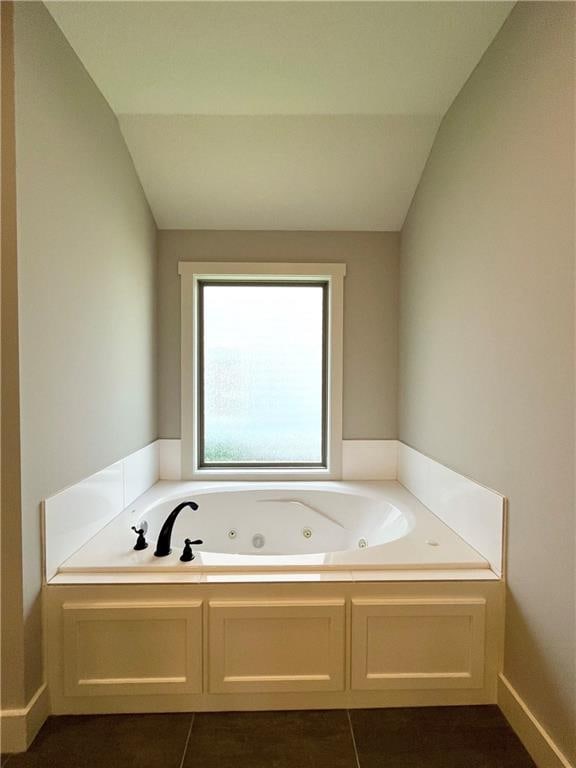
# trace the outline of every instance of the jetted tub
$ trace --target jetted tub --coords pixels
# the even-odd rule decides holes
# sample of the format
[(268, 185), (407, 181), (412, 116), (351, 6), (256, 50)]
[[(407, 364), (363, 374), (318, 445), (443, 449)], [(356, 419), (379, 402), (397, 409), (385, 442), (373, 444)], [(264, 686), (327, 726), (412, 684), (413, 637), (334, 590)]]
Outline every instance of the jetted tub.
[[(308, 571), (338, 569), (488, 569), (488, 562), (397, 482), (308, 482), (242, 483), (164, 482), (155, 485), (59, 567), (59, 573), (100, 572), (162, 572), (292, 570)], [(199, 509), (183, 508), (175, 522), (171, 538), (172, 554), (159, 558), (154, 556), (156, 539), (167, 516), (179, 504), (188, 500), (197, 502)], [(185, 538), (202, 540), (204, 544), (193, 547), (196, 556), (192, 562), (180, 562)], [(147, 528), (148, 549), (133, 550), (136, 538), (131, 526)]]

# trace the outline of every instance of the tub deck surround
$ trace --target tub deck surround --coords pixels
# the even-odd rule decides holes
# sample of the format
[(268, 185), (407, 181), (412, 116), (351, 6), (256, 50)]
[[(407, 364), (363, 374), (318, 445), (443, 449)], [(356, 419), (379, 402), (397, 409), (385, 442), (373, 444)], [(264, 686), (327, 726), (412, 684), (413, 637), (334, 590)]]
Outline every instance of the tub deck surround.
[[(452, 540), (459, 555), (448, 558), (447, 546), (440, 546), (435, 553), (432, 546), (420, 547), (415, 570), (423, 578), (438, 579), (440, 570), (449, 578), (456, 571), (456, 578), (500, 578), (503, 572), (503, 549), (505, 518), (505, 499), (500, 495), (451, 470), (394, 440), (344, 440), (343, 445), (343, 480), (340, 485), (361, 482), (366, 489), (377, 481), (396, 481), (396, 475), (404, 490), (395, 482), (388, 483), (386, 492), (396, 494), (402, 507), (402, 491), (407, 489), (410, 503), (404, 505), (404, 519), (413, 521), (407, 508), (416, 509), (421, 533), (428, 527), (435, 528), (441, 520), (455, 535)], [(61, 583), (65, 573), (71, 576), (74, 571), (59, 572), (58, 568), (66, 562), (66, 568), (78, 566), (75, 556), (81, 551), (89, 555), (97, 548), (100, 532), (112, 523), (119, 514), (128, 514), (142, 498), (151, 503), (179, 488), (188, 488), (221, 490), (231, 484), (207, 479), (193, 486), (178, 482), (180, 474), (180, 440), (161, 439), (48, 499), (44, 503), (45, 577), (47, 582), (57, 578)], [(214, 562), (215, 547), (204, 547), (205, 555), (193, 563), (179, 564), (178, 557), (145, 565), (150, 550), (144, 550), (145, 557), (135, 561), (136, 569), (133, 573), (163, 572), (190, 582), (190, 568), (196, 568), (203, 562), (203, 573), (222, 566), (229, 574), (236, 565), (243, 572), (250, 565), (246, 553), (236, 556), (235, 566), (225, 559), (231, 549), (219, 547), (219, 561)], [(326, 557), (318, 564), (319, 548), (291, 551), (300, 561), (285, 560), (286, 572), (289, 565), (297, 572), (316, 571), (320, 568), (355, 574), (358, 551), (354, 557), (332, 538), (334, 542), (324, 550), (341, 553), (335, 558)], [(401, 568), (409, 580), (416, 551), (406, 552), (407, 543), (415, 544), (419, 536), (411, 530), (408, 535), (383, 545), (389, 558), (388, 569)], [(369, 559), (375, 554), (372, 550), (362, 555), (359, 568), (379, 579), (388, 579), (379, 563), (371, 571)], [(263, 558), (257, 557), (257, 572), (264, 573), (267, 567)], [(128, 568), (124, 550), (117, 562)], [(316, 522), (310, 544), (318, 543)], [(200, 534), (186, 530), (183, 537), (194, 538)], [(293, 504), (290, 509), (290, 518), (298, 517)], [(270, 573), (278, 572), (278, 557)], [(174, 557), (180, 543), (174, 538)], [(403, 550), (407, 556), (402, 563), (400, 554)], [(289, 535), (300, 533), (291, 527)], [(107, 570), (113, 564), (107, 561), (104, 566)], [(294, 481), (284, 481), (293, 489)], [(428, 539), (435, 541), (431, 531)], [(462, 540), (469, 546), (462, 548)], [(92, 561), (92, 569), (98, 566)]]
[(156, 441), (48, 498), (42, 503), (45, 576), (48, 581), (57, 571), (58, 565), (103, 528), (111, 520), (158, 481), (160, 461), (160, 444)]
[[(56, 574), (58, 565), (75, 552), (129, 504), (160, 480), (181, 481), (181, 439), (160, 439), (44, 500), (42, 504), (45, 557), (45, 580), (49, 580)], [(396, 479), (397, 440), (344, 440), (342, 444), (343, 479), (378, 480)]]
[(358, 583), (377, 582), (391, 582), (395, 583), (414, 582), (442, 582), (499, 581), (499, 577), (489, 569), (413, 570), (378, 570), (358, 569), (360, 570), (288, 571), (229, 572), (214, 571), (190, 573), (178, 572), (91, 572), (88, 577), (85, 572), (69, 572), (59, 573), (51, 579), (49, 586), (67, 585), (96, 584), (112, 585), (120, 584), (251, 584), (354, 582)]
[(506, 499), (500, 494), (467, 477), (460, 474), (425, 455), (402, 443), (398, 443), (397, 477), (400, 482), (431, 511), (464, 539), (469, 542), (488, 560), (493, 571), (500, 576), (504, 571), (504, 544), (506, 517)]
[[(158, 482), (58, 567), (58, 575), (108, 573), (173, 573), (187, 575), (212, 572), (315, 571), (397, 570), (420, 571), (474, 570), (489, 571), (489, 563), (397, 482), (313, 482), (271, 483)], [(168, 557), (155, 558), (153, 543), (164, 520), (173, 507), (185, 499), (196, 500), (199, 510), (183, 509), (175, 523), (172, 536), (172, 552)], [(148, 522), (150, 547), (142, 551), (134, 551), (135, 536), (131, 526), (139, 527), (144, 519)], [(179, 559), (185, 537), (202, 539), (205, 543), (195, 548), (195, 561), (183, 563)], [(260, 551), (253, 546), (252, 538), (260, 533), (266, 542)]]

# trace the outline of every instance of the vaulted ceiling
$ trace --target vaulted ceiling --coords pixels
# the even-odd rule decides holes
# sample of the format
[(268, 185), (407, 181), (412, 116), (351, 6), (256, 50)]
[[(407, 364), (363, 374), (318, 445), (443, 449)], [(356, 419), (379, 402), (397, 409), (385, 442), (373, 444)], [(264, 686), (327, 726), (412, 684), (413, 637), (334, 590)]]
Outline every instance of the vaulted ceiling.
[(509, 13), (512, 2), (219, 2), (47, 2), (47, 7), (116, 114), (159, 228), (400, 230), (441, 119)]

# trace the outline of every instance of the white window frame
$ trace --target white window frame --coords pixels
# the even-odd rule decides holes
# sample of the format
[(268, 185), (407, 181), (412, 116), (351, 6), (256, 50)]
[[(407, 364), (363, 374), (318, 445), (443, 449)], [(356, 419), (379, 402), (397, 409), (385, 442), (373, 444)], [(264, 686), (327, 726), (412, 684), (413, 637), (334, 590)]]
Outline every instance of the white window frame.
[[(343, 320), (343, 286), (346, 264), (277, 263), (179, 262), (178, 269), (181, 280), (181, 430), (182, 480), (315, 480), (341, 479), (342, 463)], [(303, 279), (328, 282), (327, 396), (327, 468), (321, 468), (208, 468), (199, 466), (199, 429), (197, 408), (199, 383), (197, 367), (198, 341), (197, 317), (198, 283), (202, 281), (243, 281), (272, 280), (297, 282)]]

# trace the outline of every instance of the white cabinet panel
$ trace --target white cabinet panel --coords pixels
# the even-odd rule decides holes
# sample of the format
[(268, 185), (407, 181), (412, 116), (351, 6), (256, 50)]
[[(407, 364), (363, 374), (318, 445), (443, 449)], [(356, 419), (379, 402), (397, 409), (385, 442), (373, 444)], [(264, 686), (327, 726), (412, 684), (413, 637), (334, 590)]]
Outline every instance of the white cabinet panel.
[(344, 685), (345, 643), (345, 599), (312, 601), (211, 601), (209, 605), (209, 689), (211, 693), (326, 691), (342, 690)]
[(352, 689), (418, 689), (441, 688), (480, 688), (484, 683), (485, 599), (402, 599), (352, 599)]
[(191, 601), (184, 603), (98, 603), (77, 604), (65, 603), (62, 608), (64, 625), (64, 673), (66, 694), (74, 696), (123, 694), (200, 693), (202, 689), (202, 601)]

